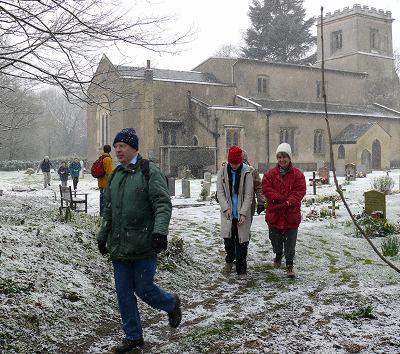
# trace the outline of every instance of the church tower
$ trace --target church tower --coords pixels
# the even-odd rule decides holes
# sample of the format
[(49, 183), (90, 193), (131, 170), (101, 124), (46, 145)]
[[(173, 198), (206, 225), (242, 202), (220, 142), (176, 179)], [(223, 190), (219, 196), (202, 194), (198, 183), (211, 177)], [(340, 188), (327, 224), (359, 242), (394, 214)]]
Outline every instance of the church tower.
[[(395, 75), (392, 42), (392, 23), (394, 20), (390, 11), (376, 10), (376, 8), (355, 4), (352, 8), (346, 7), (341, 11), (337, 10), (332, 13), (328, 12), (324, 18), (324, 39), (325, 67), (333, 69), (344, 70), (368, 73), (369, 80), (384, 79), (382, 78), (393, 80)], [(317, 63), (320, 67), (322, 56), (320, 32), (321, 34), (321, 19), (319, 18), (317, 27), (318, 41)]]

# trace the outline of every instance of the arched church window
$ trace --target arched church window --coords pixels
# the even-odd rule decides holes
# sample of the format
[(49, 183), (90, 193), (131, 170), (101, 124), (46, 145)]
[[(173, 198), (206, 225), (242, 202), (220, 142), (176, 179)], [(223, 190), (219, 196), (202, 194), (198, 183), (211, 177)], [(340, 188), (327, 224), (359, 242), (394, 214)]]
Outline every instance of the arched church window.
[(198, 139), (196, 135), (194, 135), (193, 138), (193, 146), (198, 146)]
[(280, 138), (280, 143), (287, 143), (291, 146), (292, 152), (293, 153), (295, 149), (294, 148), (294, 142), (295, 144), (294, 137), (295, 129), (293, 128), (280, 128), (279, 136)]
[(323, 153), (324, 151), (324, 134), (322, 130), (319, 129), (314, 131), (314, 153)]
[(340, 145), (338, 149), (338, 159), (345, 159), (345, 149), (343, 145)]

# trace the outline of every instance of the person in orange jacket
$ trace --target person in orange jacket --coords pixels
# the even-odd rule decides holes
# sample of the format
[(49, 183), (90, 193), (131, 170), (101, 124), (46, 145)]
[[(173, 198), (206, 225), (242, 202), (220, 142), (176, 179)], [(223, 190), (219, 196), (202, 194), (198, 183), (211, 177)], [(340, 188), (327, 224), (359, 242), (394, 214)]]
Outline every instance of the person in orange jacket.
[(98, 178), (98, 185), (100, 192), (100, 216), (101, 216), (105, 207), (105, 190), (107, 189), (108, 183), (108, 176), (112, 173), (113, 169), (112, 162), (112, 158), (110, 154), (111, 150), (111, 146), (109, 145), (104, 145), (103, 147), (103, 151), (102, 155), (103, 159), (102, 161), (104, 170), (105, 170), (106, 174), (103, 176)]

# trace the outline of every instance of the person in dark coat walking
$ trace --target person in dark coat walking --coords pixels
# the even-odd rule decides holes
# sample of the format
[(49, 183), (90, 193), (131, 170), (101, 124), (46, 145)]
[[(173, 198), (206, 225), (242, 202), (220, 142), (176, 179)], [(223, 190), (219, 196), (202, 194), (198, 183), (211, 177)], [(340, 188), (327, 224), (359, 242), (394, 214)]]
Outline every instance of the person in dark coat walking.
[(40, 169), (42, 171), (44, 180), (44, 188), (47, 188), (47, 186), (50, 186), (51, 175), (50, 171), (51, 167), (54, 171), (54, 168), (51, 162), (50, 161), (48, 156), (44, 156), (44, 158), (42, 162), (39, 165), (37, 169), (37, 171), (38, 173)]
[(58, 170), (58, 174), (60, 178), (61, 184), (63, 187), (67, 187), (68, 176), (69, 174), (69, 169), (66, 161), (62, 161), (61, 165)]
[(269, 227), (269, 235), (275, 256), (273, 263), (275, 268), (280, 268), (282, 260), (283, 254), (285, 255), (287, 276), (291, 278), (295, 277), (293, 266), (298, 229), (301, 219), (301, 202), (306, 192), (306, 185), (304, 173), (292, 165), (291, 158), (292, 154), (290, 145), (286, 143), (281, 143), (276, 150), (277, 161), (277, 165), (273, 168), (265, 172), (262, 181), (262, 189), (267, 201), (266, 216), (266, 221)]
[[(168, 187), (164, 176), (156, 165), (152, 162), (144, 159), (138, 154), (139, 140), (134, 128), (125, 128), (116, 135), (113, 144), (119, 164), (109, 177), (108, 186), (105, 192), (106, 204), (102, 215), (103, 222), (97, 237), (99, 251), (104, 255), (109, 253), (113, 266), (116, 291), (125, 337), (121, 344), (115, 348), (115, 352), (122, 353), (144, 346), (143, 333), (137, 303), (136, 296), (152, 307), (167, 312), (170, 326), (174, 328), (179, 326), (182, 316), (179, 296), (165, 291), (154, 284), (157, 262), (157, 254), (167, 248), (167, 237), (172, 208)], [(143, 174), (141, 166), (142, 162), (148, 164), (148, 174)]]
[(74, 190), (77, 190), (77, 186), (79, 181), (79, 176), (81, 168), (81, 166), (80, 162), (78, 158), (76, 158), (70, 163), (69, 168), (69, 172), (72, 178), (73, 182), (73, 186)]

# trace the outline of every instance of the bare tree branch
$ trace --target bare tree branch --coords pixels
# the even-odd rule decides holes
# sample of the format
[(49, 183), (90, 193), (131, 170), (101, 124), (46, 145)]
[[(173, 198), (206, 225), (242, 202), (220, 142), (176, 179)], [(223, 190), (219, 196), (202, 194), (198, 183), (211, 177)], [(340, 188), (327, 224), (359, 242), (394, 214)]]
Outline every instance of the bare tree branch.
[(176, 45), (182, 43), (188, 33), (179, 35), (167, 33), (166, 25), (172, 19), (168, 17), (140, 16), (130, 19), (119, 0), (27, 0), (23, 1), (5, 0), (0, 0), (0, 74), (11, 77), (17, 77), (27, 82), (39, 82), (51, 85), (61, 86), (69, 99), (79, 98), (90, 103), (90, 98), (82, 94), (91, 82), (100, 56), (100, 52), (106, 48), (118, 48), (123, 44), (135, 48), (143, 48), (151, 51), (162, 52), (172, 52)]

